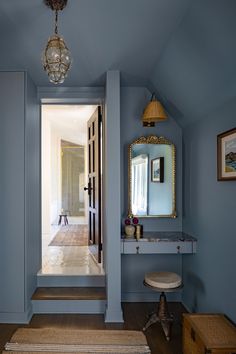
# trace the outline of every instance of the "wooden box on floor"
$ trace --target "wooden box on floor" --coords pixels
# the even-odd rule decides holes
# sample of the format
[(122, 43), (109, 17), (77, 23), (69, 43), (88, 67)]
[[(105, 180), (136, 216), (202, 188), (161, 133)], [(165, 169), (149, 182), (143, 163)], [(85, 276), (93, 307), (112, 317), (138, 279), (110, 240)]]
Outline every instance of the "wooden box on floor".
[(236, 354), (236, 327), (227, 320), (225, 316), (220, 314), (183, 314), (183, 354), (204, 354), (208, 353), (215, 354)]

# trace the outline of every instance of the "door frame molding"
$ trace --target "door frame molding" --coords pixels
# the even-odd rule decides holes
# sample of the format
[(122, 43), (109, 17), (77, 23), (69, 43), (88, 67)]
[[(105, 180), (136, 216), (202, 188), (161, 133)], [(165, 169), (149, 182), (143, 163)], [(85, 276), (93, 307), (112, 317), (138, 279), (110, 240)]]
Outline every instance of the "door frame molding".
[[(105, 317), (105, 322), (123, 322), (123, 315), (121, 305), (121, 265), (120, 242), (120, 222), (121, 218), (120, 203), (120, 133), (120, 102), (120, 71), (108, 71), (106, 74), (106, 87), (79, 87), (74, 88), (62, 87), (38, 87), (38, 98), (41, 103), (52, 104), (94, 104), (101, 105), (102, 109), (103, 123), (103, 138), (102, 157), (104, 162), (103, 167), (102, 196), (102, 201), (104, 209), (109, 216), (104, 215), (102, 219), (102, 236), (105, 246), (103, 250), (104, 262), (104, 267), (106, 275), (106, 281), (107, 301)], [(113, 192), (114, 179), (111, 184), (113, 172), (116, 171), (116, 182), (117, 188), (115, 194), (117, 196), (115, 205), (111, 195)], [(108, 161), (110, 167), (104, 167)], [(115, 140), (111, 138), (115, 135)]]
[(82, 104), (95, 104), (99, 105), (104, 106), (105, 95), (105, 91), (104, 87), (45, 87), (38, 87), (37, 92), (37, 97), (41, 104)]

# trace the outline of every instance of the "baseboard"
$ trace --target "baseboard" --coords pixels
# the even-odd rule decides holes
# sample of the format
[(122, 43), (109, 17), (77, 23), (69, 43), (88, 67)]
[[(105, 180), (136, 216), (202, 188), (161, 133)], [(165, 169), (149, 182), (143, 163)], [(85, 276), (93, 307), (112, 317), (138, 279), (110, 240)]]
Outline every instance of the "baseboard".
[(33, 315), (33, 310), (31, 304), (27, 311), (19, 313), (11, 312), (4, 312), (0, 313), (0, 323), (5, 323), (24, 324), (28, 324), (30, 321)]
[[(123, 293), (122, 294), (122, 302), (158, 302), (159, 300), (159, 293), (155, 292), (150, 293), (146, 292), (125, 292)], [(176, 302), (182, 302), (182, 298), (181, 293), (166, 293), (166, 295), (167, 301)]]

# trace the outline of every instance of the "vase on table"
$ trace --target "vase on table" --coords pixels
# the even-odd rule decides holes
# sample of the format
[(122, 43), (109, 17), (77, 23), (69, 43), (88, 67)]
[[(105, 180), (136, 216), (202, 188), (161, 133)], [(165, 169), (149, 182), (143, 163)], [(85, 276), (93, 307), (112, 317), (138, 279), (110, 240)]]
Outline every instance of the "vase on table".
[(135, 226), (133, 225), (125, 225), (125, 233), (127, 238), (129, 238), (134, 237), (135, 231)]

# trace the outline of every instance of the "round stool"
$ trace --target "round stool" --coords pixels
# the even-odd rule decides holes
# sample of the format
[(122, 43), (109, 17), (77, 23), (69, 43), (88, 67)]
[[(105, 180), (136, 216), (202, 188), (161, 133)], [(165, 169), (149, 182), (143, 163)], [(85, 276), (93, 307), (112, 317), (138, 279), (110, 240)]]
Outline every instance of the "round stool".
[(60, 225), (62, 221), (62, 218), (64, 218), (64, 225), (68, 225), (68, 221), (67, 214), (60, 214), (59, 217), (58, 225)]
[(166, 298), (165, 292), (174, 292), (180, 290), (183, 286), (181, 277), (178, 274), (170, 272), (153, 272), (145, 274), (144, 285), (150, 288), (155, 291), (160, 292), (160, 298), (157, 313), (153, 313), (149, 318), (146, 324), (143, 329), (144, 331), (150, 326), (154, 323), (159, 322), (161, 325), (167, 340), (170, 341), (172, 323), (173, 321), (173, 316), (169, 314)]

